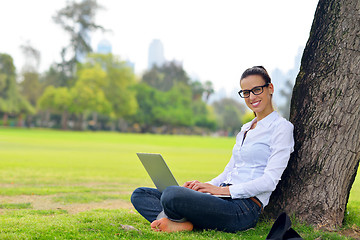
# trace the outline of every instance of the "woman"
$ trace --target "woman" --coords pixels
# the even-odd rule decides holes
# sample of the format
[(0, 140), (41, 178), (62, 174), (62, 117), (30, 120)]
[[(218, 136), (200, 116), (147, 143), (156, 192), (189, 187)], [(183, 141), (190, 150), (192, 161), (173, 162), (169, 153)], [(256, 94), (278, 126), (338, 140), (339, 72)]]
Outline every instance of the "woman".
[[(187, 182), (182, 186), (173, 186), (166, 188), (161, 194), (157, 189), (147, 188), (137, 188), (132, 195), (131, 200), (137, 211), (149, 221), (153, 230), (169, 232), (190, 230), (194, 228), (203, 229), (215, 229), (228, 232), (234, 232), (248, 229), (255, 226), (264, 207), (268, 204), (271, 193), (274, 191), (287, 164), (294, 145), (293, 134), (293, 125), (279, 115), (274, 109), (272, 103), (272, 95), (274, 91), (274, 87), (268, 74), (264, 67), (256, 66), (246, 70), (242, 75), (240, 81), (241, 90), (238, 95), (244, 99), (247, 106), (257, 115), (251, 122), (244, 124), (236, 138), (236, 143), (232, 152), (232, 156), (223, 173), (209, 182), (203, 183), (196, 180)], [(211, 195), (222, 195), (225, 197), (216, 197)], [(225, 198), (226, 194), (232, 197)]]

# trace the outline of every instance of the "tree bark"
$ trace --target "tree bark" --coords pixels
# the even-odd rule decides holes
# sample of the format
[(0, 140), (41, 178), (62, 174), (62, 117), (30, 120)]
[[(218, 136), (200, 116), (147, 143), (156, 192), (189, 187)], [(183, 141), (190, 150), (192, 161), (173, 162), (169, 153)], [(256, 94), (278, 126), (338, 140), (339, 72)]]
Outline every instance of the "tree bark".
[(7, 126), (8, 116), (8, 114), (6, 113), (4, 113), (3, 118), (3, 126)]
[(290, 214), (295, 214), (299, 219), (311, 224), (328, 229), (333, 229), (342, 225), (350, 190), (356, 175), (359, 164), (360, 154), (360, 43), (360, 0), (319, 0), (309, 39), (303, 54), (300, 71), (297, 77), (292, 96), (290, 120), (294, 125), (295, 150), (277, 188), (273, 194), (266, 210), (267, 214), (274, 217), (284, 211)]
[(61, 118), (61, 122), (62, 130), (67, 130), (68, 120), (68, 113), (65, 109), (62, 113)]
[(74, 129), (80, 131), (84, 130), (83, 129), (83, 124), (84, 114), (82, 113), (81, 112), (78, 116), (78, 117), (75, 122), (75, 126)]
[(17, 128), (18, 127), (22, 127), (23, 123), (23, 115), (21, 112), (18, 116)]

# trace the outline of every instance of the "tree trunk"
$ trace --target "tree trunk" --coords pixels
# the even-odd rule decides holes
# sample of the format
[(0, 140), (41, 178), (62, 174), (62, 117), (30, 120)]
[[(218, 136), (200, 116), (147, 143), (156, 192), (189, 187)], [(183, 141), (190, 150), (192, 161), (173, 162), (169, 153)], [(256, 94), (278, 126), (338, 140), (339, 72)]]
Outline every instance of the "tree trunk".
[(67, 130), (68, 118), (68, 113), (66, 110), (62, 112), (61, 121), (61, 125), (63, 130)]
[(295, 214), (299, 219), (323, 228), (332, 229), (341, 226), (350, 192), (359, 165), (360, 153), (360, 34), (360, 0), (319, 0), (309, 39), (303, 54), (300, 71), (297, 77), (292, 96), (290, 120), (294, 125), (295, 150), (277, 188), (272, 196), (265, 213), (271, 216), (275, 216), (285, 211), (289, 214)]
[(22, 127), (23, 123), (23, 115), (21, 112), (18, 117), (17, 127)]
[(98, 126), (97, 127), (98, 123), (98, 113), (94, 112), (92, 114), (92, 121), (91, 119), (88, 123), (89, 128), (94, 131), (97, 130)]
[(114, 121), (111, 121), (110, 130), (112, 131), (116, 131), (116, 125)]
[(8, 114), (6, 113), (4, 113), (3, 118), (3, 126), (7, 126), (8, 116)]
[(42, 122), (41, 127), (46, 127), (46, 128), (50, 127), (50, 111), (46, 110), (43, 113), (42, 118)]
[(26, 123), (26, 127), (29, 128), (32, 126), (32, 117), (33, 119), (32, 115), (27, 115), (25, 122)]
[(118, 130), (121, 132), (127, 132), (128, 130), (128, 124), (123, 118), (119, 118), (118, 121)]
[(84, 114), (82, 113), (81, 112), (78, 116), (77, 120), (75, 122), (75, 130), (82, 131), (83, 129), (83, 124)]

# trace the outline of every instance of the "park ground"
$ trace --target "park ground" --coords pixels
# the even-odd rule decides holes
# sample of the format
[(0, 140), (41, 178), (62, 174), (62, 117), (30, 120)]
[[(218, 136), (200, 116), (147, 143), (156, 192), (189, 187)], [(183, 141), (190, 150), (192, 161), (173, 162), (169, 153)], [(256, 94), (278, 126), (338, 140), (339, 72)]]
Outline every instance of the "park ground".
[[(254, 229), (234, 234), (212, 231), (198, 231), (166, 234), (150, 231), (148, 222), (141, 217), (133, 208), (130, 202), (131, 191), (139, 186), (154, 186), (136, 156), (135, 152), (151, 152), (162, 153), (177, 179), (181, 183), (188, 180), (197, 179), (205, 182), (220, 173), (231, 156), (231, 151), (235, 138), (216, 137), (134, 134), (124, 134), (104, 132), (68, 132), (52, 130), (0, 128), (0, 239), (145, 239), (261, 239), (265, 239), (274, 220), (261, 220)], [(316, 229), (292, 219), (294, 228), (306, 239), (360, 239), (360, 180), (358, 176), (351, 191), (343, 228), (330, 232)]]

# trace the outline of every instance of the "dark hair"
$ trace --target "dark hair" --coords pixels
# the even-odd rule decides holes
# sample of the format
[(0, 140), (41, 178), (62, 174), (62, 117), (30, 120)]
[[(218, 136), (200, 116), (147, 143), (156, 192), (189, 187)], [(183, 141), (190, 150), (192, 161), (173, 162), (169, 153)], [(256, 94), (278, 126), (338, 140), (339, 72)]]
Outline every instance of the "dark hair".
[(262, 77), (265, 81), (265, 83), (271, 83), (271, 79), (268, 73), (264, 67), (262, 66), (253, 66), (253, 67), (246, 69), (241, 76), (240, 80), (241, 80), (251, 75), (258, 75)]

